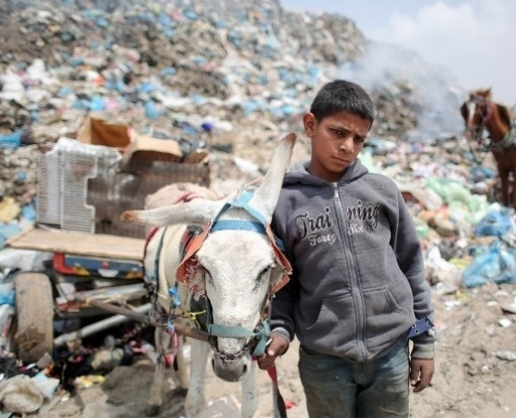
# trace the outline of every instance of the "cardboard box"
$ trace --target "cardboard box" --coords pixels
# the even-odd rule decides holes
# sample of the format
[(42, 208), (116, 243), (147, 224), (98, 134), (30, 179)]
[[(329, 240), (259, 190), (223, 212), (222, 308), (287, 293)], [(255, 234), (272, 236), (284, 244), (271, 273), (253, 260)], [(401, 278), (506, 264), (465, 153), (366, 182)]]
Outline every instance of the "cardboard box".
[(128, 126), (120, 124), (111, 124), (102, 119), (91, 116), (88, 116), (77, 133), (77, 140), (83, 143), (95, 145), (100, 145), (122, 149), (126, 148), (130, 144), (131, 140)]
[(146, 166), (145, 162), (163, 161), (170, 162), (179, 162), (183, 159), (183, 154), (179, 145), (176, 141), (167, 139), (158, 139), (146, 136), (134, 136), (131, 142), (123, 151), (122, 161), (120, 163), (120, 171), (140, 171), (141, 168)]

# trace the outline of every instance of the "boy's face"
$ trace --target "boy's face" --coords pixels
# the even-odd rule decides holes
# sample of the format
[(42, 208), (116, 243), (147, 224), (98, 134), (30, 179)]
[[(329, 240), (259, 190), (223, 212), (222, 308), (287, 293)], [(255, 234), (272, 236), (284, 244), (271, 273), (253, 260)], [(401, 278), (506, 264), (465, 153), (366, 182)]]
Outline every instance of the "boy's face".
[(371, 126), (371, 122), (354, 113), (346, 112), (341, 112), (323, 118), (319, 123), (311, 112), (304, 114), (303, 121), (306, 135), (311, 138), (311, 159), (309, 169), (310, 174), (331, 182), (337, 182), (343, 175), (347, 167), (353, 163), (362, 149), (369, 130)]

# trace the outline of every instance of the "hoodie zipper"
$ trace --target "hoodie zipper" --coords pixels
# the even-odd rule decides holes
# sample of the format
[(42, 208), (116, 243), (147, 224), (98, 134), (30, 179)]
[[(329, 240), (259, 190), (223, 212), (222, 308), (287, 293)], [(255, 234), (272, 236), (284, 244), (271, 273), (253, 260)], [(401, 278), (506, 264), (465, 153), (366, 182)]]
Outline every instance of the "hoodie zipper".
[(365, 310), (363, 298), (359, 281), (359, 276), (356, 261), (351, 249), (351, 240), (347, 230), (347, 223), (345, 213), (345, 209), (340, 198), (339, 192), (338, 183), (332, 183), (334, 200), (334, 204), (336, 209), (337, 219), (340, 234), (344, 240), (343, 245), (348, 267), (348, 274), (350, 278), (351, 288), (351, 295), (355, 306), (357, 332), (355, 338), (360, 357), (364, 362), (367, 357), (367, 351), (365, 343)]

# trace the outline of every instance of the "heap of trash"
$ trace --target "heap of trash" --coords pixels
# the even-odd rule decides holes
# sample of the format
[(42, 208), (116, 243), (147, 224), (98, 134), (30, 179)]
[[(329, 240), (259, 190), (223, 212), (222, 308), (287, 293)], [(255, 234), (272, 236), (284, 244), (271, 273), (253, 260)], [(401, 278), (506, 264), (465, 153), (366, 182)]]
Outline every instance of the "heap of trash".
[[(423, 68), (425, 83), (390, 70), (376, 75), (370, 85), (371, 53), (379, 47), (368, 42), (354, 22), (339, 14), (297, 13), (283, 9), (276, 0), (248, 1), (225, 0), (123, 1), (65, 0), (7, 0), (0, 3), (0, 280), (1, 373), (0, 402), (6, 412), (28, 413), (49, 407), (57, 390), (72, 390), (76, 385), (93, 383), (119, 364), (130, 364), (134, 355), (143, 354), (156, 361), (151, 336), (135, 322), (127, 321), (115, 331), (106, 324), (82, 340), (76, 330), (92, 325), (83, 321), (56, 321), (54, 330), (60, 346), (29, 363), (18, 358), (11, 343), (16, 312), (13, 278), (21, 271), (43, 270), (54, 257), (51, 252), (12, 249), (8, 242), (43, 219), (47, 221), (66, 210), (40, 182), (48, 178), (60, 147), (74, 143), (101, 158), (112, 158), (92, 176), (110, 199), (100, 219), (70, 227), (91, 233), (121, 231), (113, 219), (119, 212), (118, 202), (142, 192), (134, 176), (142, 170), (129, 158), (144, 150), (143, 165), (160, 154), (159, 160), (187, 168), (195, 180), (211, 187), (220, 197), (240, 183), (253, 180), (263, 175), (279, 135), (293, 130), (302, 137), (301, 119), (318, 87), (326, 81), (348, 75), (367, 85), (375, 102), (377, 117), (361, 159), (371, 171), (382, 172), (397, 182), (411, 210), (425, 252), (428, 281), (436, 293), (447, 294), (489, 283), (516, 283), (514, 213), (496, 203), (497, 180), (491, 156), (463, 139), (459, 110), (461, 91), (428, 67)], [(306, 159), (310, 149), (303, 139), (296, 147), (294, 159)], [(397, 58), (405, 64), (418, 58), (397, 52)], [(59, 300), (56, 305), (70, 308), (74, 300)], [(74, 294), (91, 295), (92, 289), (73, 289)], [(150, 171), (162, 174), (159, 162)], [(104, 278), (97, 280), (99, 288), (105, 287)], [(88, 198), (95, 203), (95, 193)], [(428, 92), (430, 85), (438, 91)]]

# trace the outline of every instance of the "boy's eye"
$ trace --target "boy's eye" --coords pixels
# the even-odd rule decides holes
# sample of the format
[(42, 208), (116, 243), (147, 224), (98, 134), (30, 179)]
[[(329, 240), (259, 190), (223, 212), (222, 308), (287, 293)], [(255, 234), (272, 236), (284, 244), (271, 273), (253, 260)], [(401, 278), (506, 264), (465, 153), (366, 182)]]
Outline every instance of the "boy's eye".
[[(346, 130), (335, 129), (331, 129), (331, 132), (340, 139), (341, 138), (351, 133), (352, 132), (350, 132)], [(357, 143), (361, 143), (365, 142), (366, 138), (360, 136), (356, 136), (352, 139)]]

